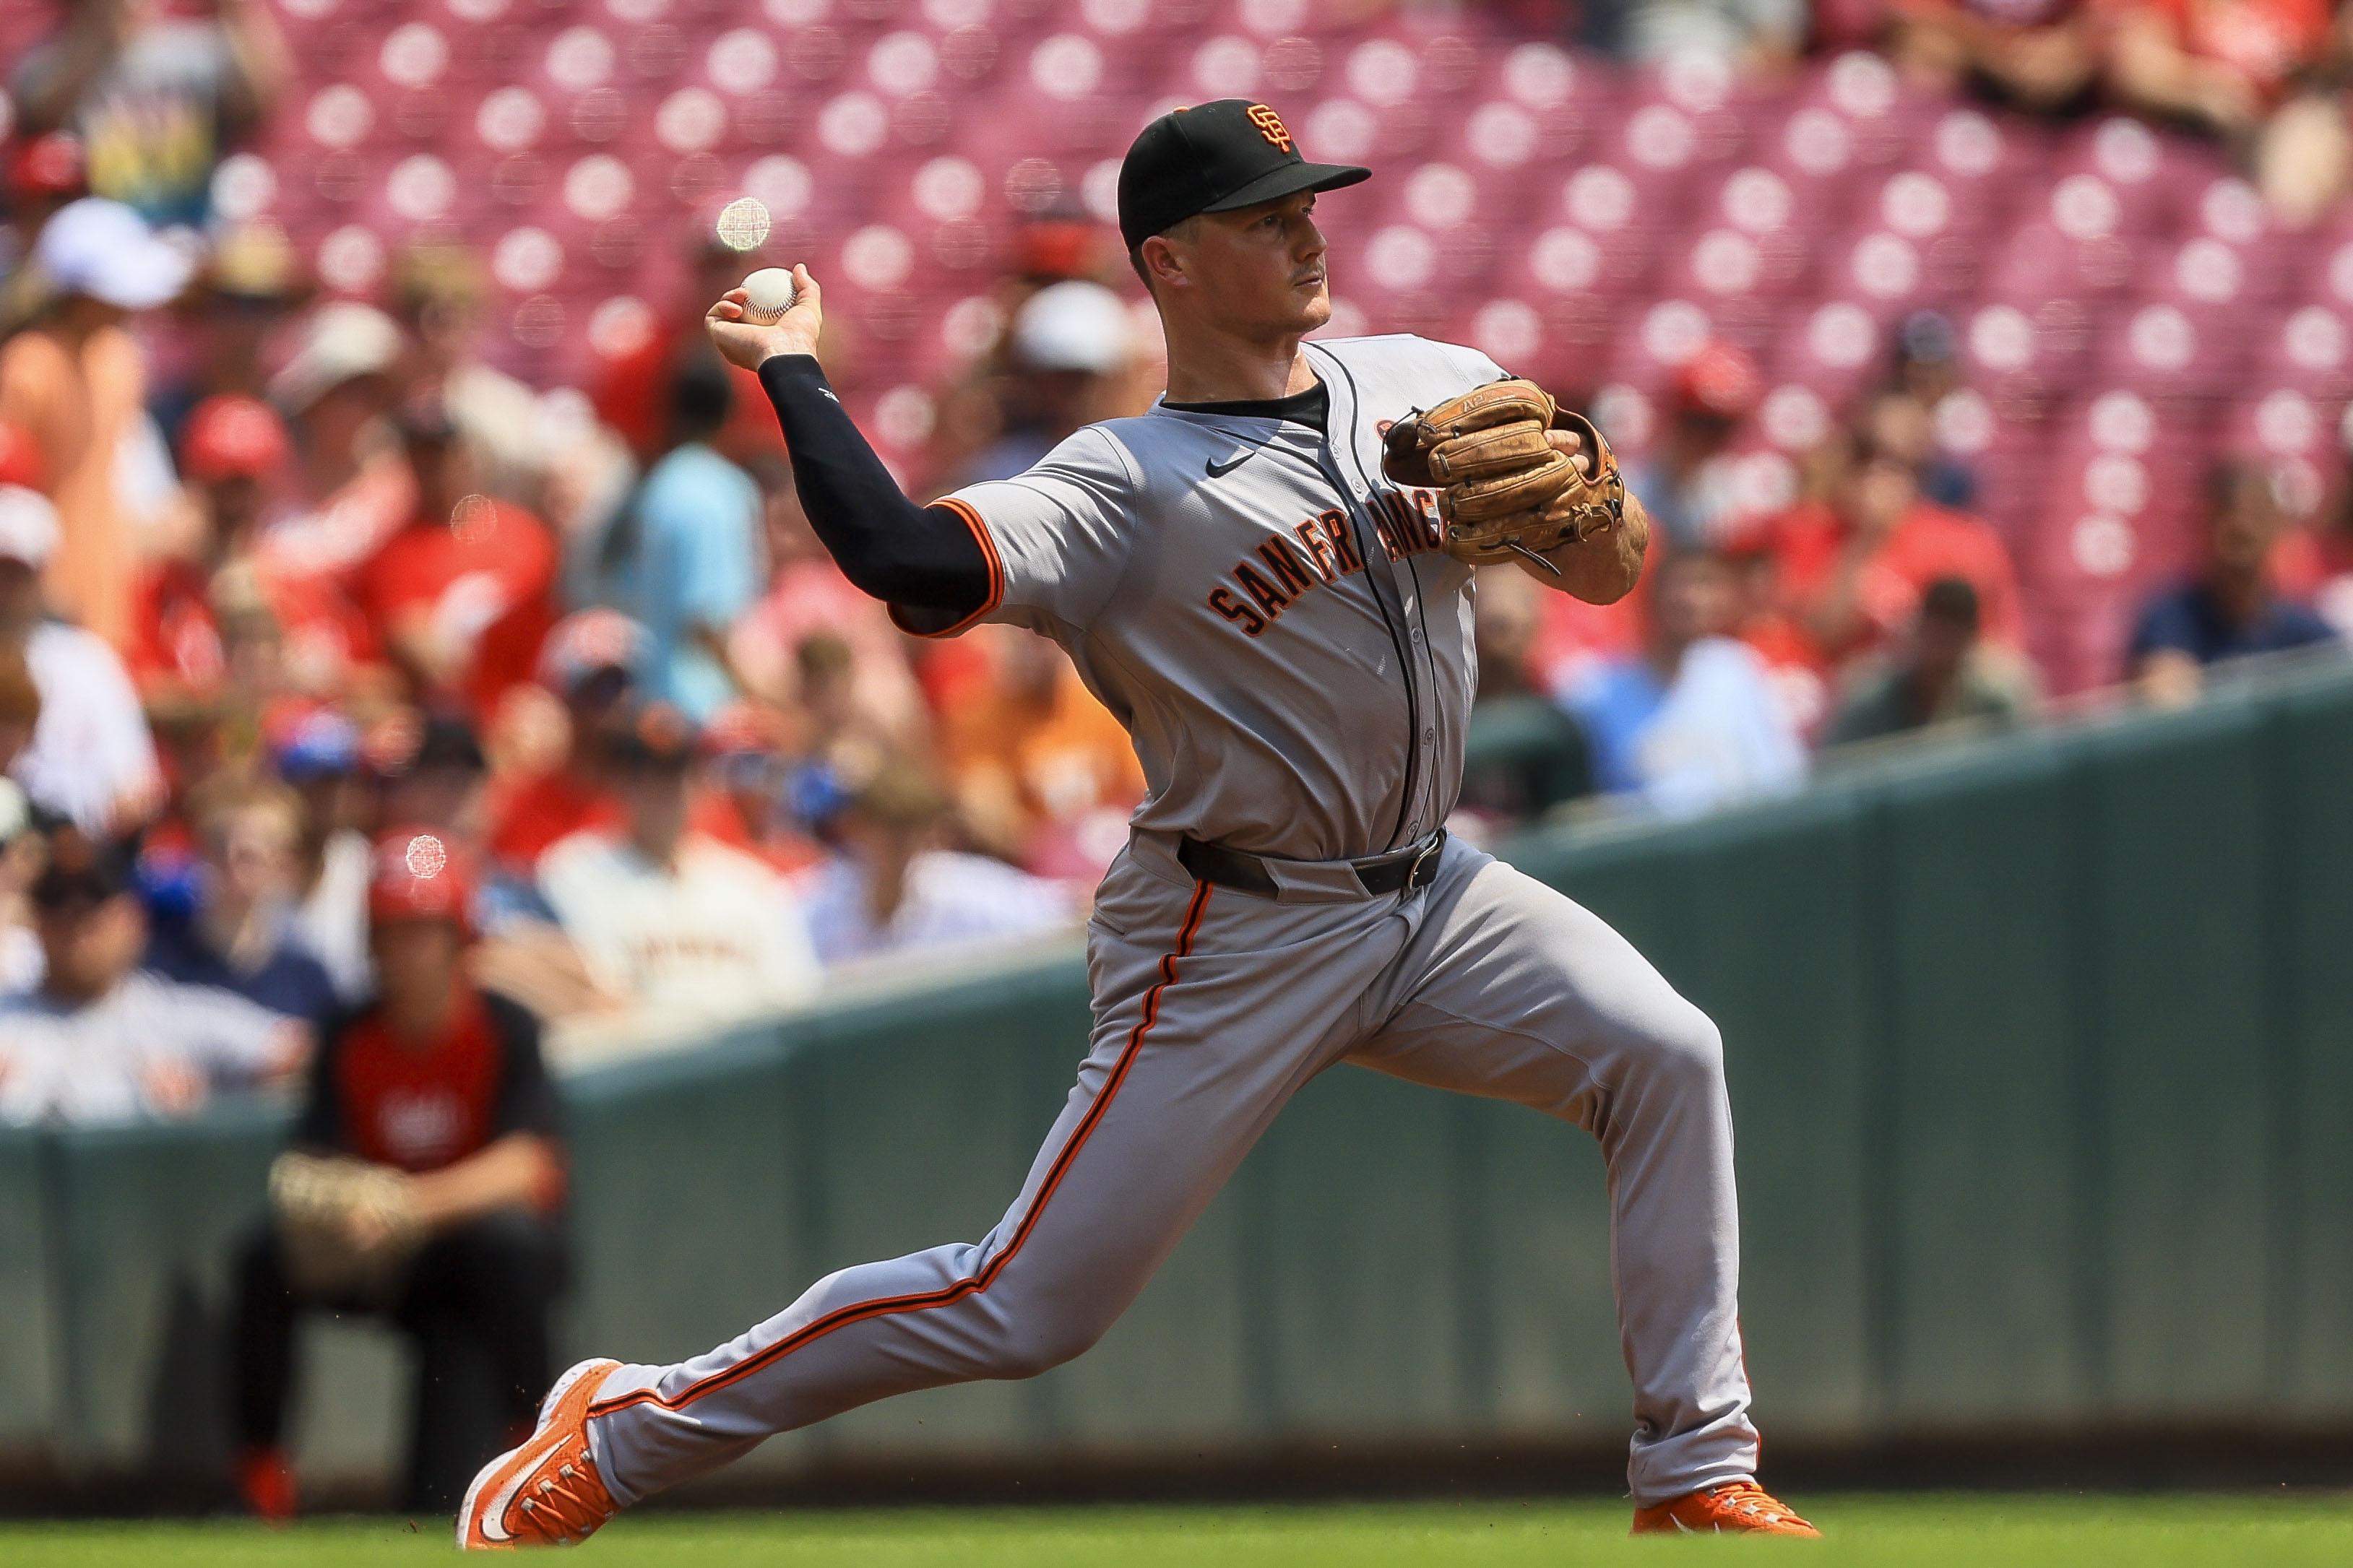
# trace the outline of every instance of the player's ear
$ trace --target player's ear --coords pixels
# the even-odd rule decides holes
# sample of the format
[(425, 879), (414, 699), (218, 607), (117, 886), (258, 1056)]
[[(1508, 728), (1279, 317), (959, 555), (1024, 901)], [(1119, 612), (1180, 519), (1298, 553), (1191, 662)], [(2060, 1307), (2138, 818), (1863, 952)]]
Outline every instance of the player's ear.
[(1150, 280), (1177, 286), (1187, 281), (1182, 258), (1172, 242), (1165, 236), (1152, 236), (1145, 239), (1139, 247), (1139, 253)]

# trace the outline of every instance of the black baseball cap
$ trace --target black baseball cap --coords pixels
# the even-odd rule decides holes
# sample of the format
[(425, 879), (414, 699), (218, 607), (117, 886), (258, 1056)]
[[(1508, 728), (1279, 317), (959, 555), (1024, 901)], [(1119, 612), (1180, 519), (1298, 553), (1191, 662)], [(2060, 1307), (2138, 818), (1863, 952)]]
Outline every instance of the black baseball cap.
[(132, 889), (137, 847), (127, 841), (95, 837), (68, 825), (50, 835), (47, 863), (28, 892), (33, 908), (45, 913), (95, 907)]
[(1176, 110), (1155, 119), (1137, 136), (1123, 161), (1118, 182), (1118, 209), (1122, 237), (1131, 252), (1145, 239), (1200, 213), (1235, 210), (1305, 191), (1323, 191), (1352, 185), (1371, 177), (1368, 168), (1307, 163), (1280, 116), (1265, 104), (1229, 98)]

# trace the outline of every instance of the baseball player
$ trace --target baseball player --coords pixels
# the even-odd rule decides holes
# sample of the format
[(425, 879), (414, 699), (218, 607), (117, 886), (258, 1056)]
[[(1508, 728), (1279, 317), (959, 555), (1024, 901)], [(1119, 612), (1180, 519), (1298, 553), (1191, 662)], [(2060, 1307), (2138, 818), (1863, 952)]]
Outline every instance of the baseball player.
[(818, 361), (820, 291), (804, 268), (781, 320), (753, 322), (740, 289), (712, 306), (708, 325), (723, 353), (757, 372), (780, 417), (807, 515), (853, 584), (889, 603), (902, 628), (940, 637), (997, 619), (1051, 636), (1131, 734), (1150, 786), (1089, 923), (1093, 1034), (1075, 1087), (1009, 1210), (986, 1238), (832, 1273), (782, 1312), (703, 1355), (670, 1366), (586, 1361), (559, 1381), (531, 1438), (480, 1472), (457, 1523), (466, 1547), (575, 1541), (638, 1500), (724, 1464), (770, 1436), (889, 1395), (965, 1380), (1029, 1377), (1086, 1351), (1127, 1306), (1293, 1093), (1335, 1062), (1536, 1108), (1593, 1133), (1609, 1163), (1615, 1282), (1637, 1418), (1630, 1468), (1637, 1531), (1816, 1533), (1754, 1483), (1757, 1449), (1736, 1317), (1737, 1221), (1720, 1035), (1620, 936), (1567, 898), (1446, 835), (1473, 690), (1473, 563), (1514, 560), (1539, 582), (1598, 603), (1623, 596), (1639, 576), (1649, 529), (1598, 432), (1475, 351), (1406, 336), (1303, 342), (1331, 314), (1314, 197), (1369, 178), (1366, 169), (1309, 163), (1274, 110), (1225, 100), (1160, 117), (1130, 147), (1117, 186), (1122, 232), (1166, 326), (1167, 394), (1148, 414), (1080, 429), (1028, 472), (919, 507), (903, 497), (828, 389)]

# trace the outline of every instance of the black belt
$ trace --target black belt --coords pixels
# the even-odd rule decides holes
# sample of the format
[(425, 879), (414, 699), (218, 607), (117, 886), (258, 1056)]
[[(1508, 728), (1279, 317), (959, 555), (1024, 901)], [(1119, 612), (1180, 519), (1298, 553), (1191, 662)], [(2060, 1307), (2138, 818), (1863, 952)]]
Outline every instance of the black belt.
[[(1180, 837), (1176, 857), (1186, 870), (1201, 880), (1262, 898), (1276, 899), (1281, 887), (1269, 868), (1269, 858), (1188, 837)], [(1397, 852), (1348, 862), (1367, 895), (1376, 896), (1427, 886), (1435, 879), (1447, 832), (1441, 828), (1425, 844)]]

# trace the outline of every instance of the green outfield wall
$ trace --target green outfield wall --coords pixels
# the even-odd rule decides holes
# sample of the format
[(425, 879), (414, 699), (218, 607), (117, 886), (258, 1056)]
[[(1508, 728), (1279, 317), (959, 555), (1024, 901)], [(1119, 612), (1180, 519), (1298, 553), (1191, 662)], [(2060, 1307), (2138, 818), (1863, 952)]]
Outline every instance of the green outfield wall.
[[(2131, 716), (1884, 760), (1773, 805), (1682, 826), (1549, 833), (1509, 846), (1509, 858), (1611, 919), (1724, 1026), (1739, 1141), (1748, 1358), (1767, 1429), (1788, 1438), (2294, 1423), (2353, 1429), (2353, 677), (2323, 672), (2164, 716)], [(1522, 1109), (1451, 1098), (1341, 1068), (1300, 1096), (1126, 1319), (1088, 1356), (1038, 1381), (938, 1391), (868, 1409), (769, 1445), (751, 1464), (1196, 1454), (1304, 1440), (1620, 1442), (1630, 1420), (1611, 1307), (1601, 1163), (1585, 1135)], [(579, 1279), (566, 1307), (566, 1343), (637, 1360), (706, 1349), (845, 1263), (983, 1233), (1013, 1192), (1083, 1049), (1088, 998), (1077, 952), (830, 1009), (570, 1080)], [(279, 1124), (263, 1113), (222, 1112), (196, 1126), (0, 1137), (0, 1451), (88, 1471), (220, 1464), (226, 1254), (253, 1222)], [(403, 1399), (396, 1348), (372, 1330), (318, 1328), (301, 1449), (316, 1470), (388, 1464)]]

